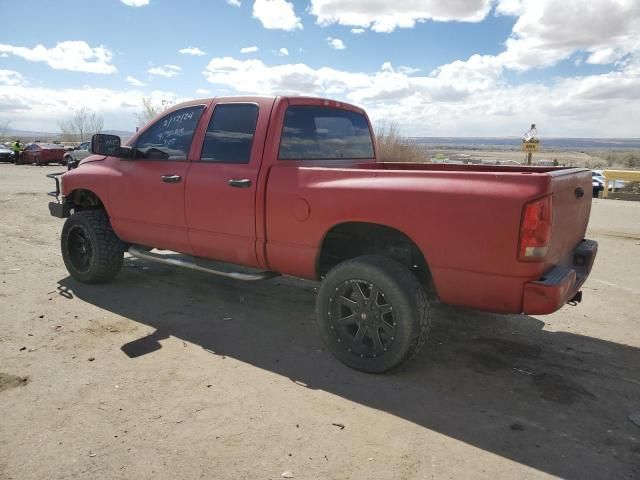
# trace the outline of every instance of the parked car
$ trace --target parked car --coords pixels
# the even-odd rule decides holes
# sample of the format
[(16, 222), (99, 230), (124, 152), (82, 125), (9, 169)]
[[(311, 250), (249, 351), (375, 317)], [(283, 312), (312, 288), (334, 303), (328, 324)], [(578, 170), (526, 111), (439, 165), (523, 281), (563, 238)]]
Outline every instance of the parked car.
[[(71, 276), (82, 283), (100, 283), (113, 279), (121, 269), (125, 250), (135, 257), (246, 281), (266, 280), (280, 274), (321, 281), (316, 301), (316, 316), (322, 337), (331, 352), (346, 365), (367, 372), (385, 372), (410, 358), (425, 344), (435, 301), (501, 313), (549, 314), (570, 302), (580, 302), (582, 288), (596, 256), (597, 242), (584, 240), (591, 207), (589, 169), (571, 168), (378, 162), (370, 121), (362, 108), (316, 97), (264, 97), (202, 99), (177, 105), (143, 128), (124, 147), (118, 136), (99, 134), (92, 138), (92, 153), (76, 168), (53, 176), (61, 199), (48, 205), (51, 215), (66, 219), (61, 236), (61, 255)], [(181, 252), (180, 256), (152, 252), (152, 248)], [(206, 260), (217, 260), (240, 267), (221, 267)]]
[(604, 184), (605, 182), (603, 177), (595, 172), (592, 171), (592, 194), (593, 198), (598, 198), (599, 196), (599, 192), (603, 191), (604, 189)]
[(80, 161), (90, 155), (91, 155), (90, 148), (90, 142), (84, 142), (78, 146), (66, 151), (63, 157), (63, 165), (67, 165), (67, 164)]
[(51, 163), (58, 163), (62, 164), (64, 160), (65, 149), (59, 145), (55, 144), (41, 143), (34, 143), (27, 146), (20, 156), (19, 163), (22, 164), (30, 164), (43, 165)]
[(15, 159), (15, 155), (13, 150), (9, 147), (2, 145), (0, 145), (0, 162), (7, 162), (14, 163)]
[[(606, 180), (602, 170), (592, 170), (592, 177), (594, 184), (594, 188), (597, 181), (602, 187), (600, 191), (604, 190), (604, 187)], [(608, 188), (609, 192), (615, 192), (621, 189), (625, 184), (625, 182), (620, 180), (613, 180), (609, 182), (609, 186)]]

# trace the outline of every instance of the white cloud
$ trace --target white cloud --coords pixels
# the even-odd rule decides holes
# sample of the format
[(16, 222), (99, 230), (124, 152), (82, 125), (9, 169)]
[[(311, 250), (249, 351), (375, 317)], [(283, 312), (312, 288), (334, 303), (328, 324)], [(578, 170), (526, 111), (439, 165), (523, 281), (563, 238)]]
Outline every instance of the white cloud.
[(127, 76), (126, 79), (127, 82), (133, 86), (141, 87), (146, 86), (146, 84), (132, 76)]
[(400, 66), (399, 68), (398, 66), (398, 71), (402, 73), (409, 74), (417, 73), (418, 72), (422, 70), (419, 68), (412, 67), (406, 66)]
[(121, 0), (122, 3), (128, 6), (135, 7), (140, 7), (149, 5), (150, 1), (151, 0)]
[(237, 93), (252, 94), (295, 94), (331, 97), (360, 105), (367, 109), (373, 120), (396, 121), (407, 135), (519, 135), (534, 119), (549, 136), (637, 136), (636, 124), (640, 124), (640, 109), (636, 108), (636, 99), (640, 97), (640, 56), (615, 71), (605, 74), (555, 80), (548, 85), (530, 83), (514, 86), (507, 84), (502, 75), (500, 60), (493, 56), (474, 55), (466, 62), (461, 61), (441, 66), (430, 74), (416, 75), (385, 62), (377, 73), (351, 72), (324, 67), (316, 69), (300, 63), (270, 66), (259, 60), (239, 60), (228, 57), (212, 59), (203, 73), (209, 82)]
[(524, 11), (524, 0), (498, 0), (496, 7), (496, 13), (499, 15), (508, 15), (517, 16), (521, 15)]
[(491, 9), (492, 0), (457, 0), (453, 1), (431, 0), (406, 0), (399, 2), (360, 0), (311, 0), (310, 13), (317, 17), (317, 23), (324, 26), (334, 24), (372, 29), (377, 32), (391, 32), (397, 28), (413, 28), (417, 22), (423, 22), (428, 20), (441, 21), (457, 21), (478, 22), (484, 19)]
[(329, 45), (333, 48), (337, 50), (342, 50), (346, 49), (346, 47), (343, 41), (339, 38), (327, 37), (326, 40)]
[(241, 5), (241, 4), (240, 0), (226, 0), (227, 4), (228, 4), (235, 7), (240, 7)]
[[(137, 89), (119, 91), (103, 88), (96, 88), (87, 86), (76, 88), (58, 89), (48, 88), (37, 86), (18, 85), (14, 86), (3, 86), (0, 90), (0, 121), (10, 120), (13, 128), (33, 131), (58, 132), (57, 122), (75, 109), (86, 107), (91, 110), (100, 113), (105, 118), (105, 128), (134, 131), (136, 124), (135, 114), (141, 110), (141, 92)], [(162, 99), (169, 99), (173, 101), (183, 101), (175, 93), (157, 90), (144, 94), (151, 98), (153, 104), (160, 104)]]
[(293, 4), (285, 0), (256, 0), (253, 6), (253, 17), (259, 20), (266, 29), (281, 29), (287, 31), (291, 31), (303, 28), (299, 17), (295, 13)]
[(230, 87), (236, 91), (242, 93), (269, 94), (273, 93), (318, 95), (323, 93), (332, 94), (346, 93), (351, 86), (365, 87), (369, 81), (369, 77), (364, 74), (341, 71), (326, 67), (315, 70), (304, 64), (290, 64), (275, 66), (268, 66), (258, 59), (240, 60), (229, 57), (212, 59), (203, 73), (209, 82)]
[(21, 85), (24, 83), (24, 78), (19, 72), (10, 70), (0, 69), (0, 85), (12, 86)]
[(84, 41), (64, 41), (58, 43), (52, 48), (47, 48), (40, 44), (32, 48), (4, 44), (0, 44), (0, 52), (21, 57), (28, 61), (35, 62), (45, 62), (53, 69), (105, 74), (117, 73), (117, 68), (111, 64), (113, 53), (103, 46), (92, 47)]
[(503, 68), (500, 61), (497, 57), (489, 55), (481, 55), (475, 54), (465, 61), (456, 61), (440, 66), (432, 72), (431, 76), (438, 78), (448, 85), (463, 85), (469, 89), (489, 89), (495, 87), (498, 83), (503, 72)]
[(200, 88), (196, 90), (196, 94), (201, 95), (207, 95), (207, 96), (211, 95), (212, 92), (209, 90)]
[[(636, 0), (589, 0), (495, 0), (496, 14), (514, 16), (513, 31), (500, 54), (490, 55), (477, 54), (442, 65), (427, 73), (410, 66), (396, 66), (389, 61), (374, 71), (358, 72), (291, 62), (283, 65), (269, 65), (257, 59), (223, 57), (211, 59), (203, 73), (216, 94), (301, 94), (335, 98), (365, 107), (373, 120), (396, 121), (407, 135), (488, 135), (495, 136), (518, 135), (534, 120), (545, 136), (637, 137), (640, 120), (640, 36), (640, 3)], [(134, 125), (132, 111), (139, 111), (140, 91), (134, 88), (123, 92), (86, 87), (60, 90), (31, 87), (19, 73), (8, 70), (0, 72), (0, 120), (10, 119), (16, 128), (38, 129), (37, 125), (48, 122), (54, 126), (58, 118), (80, 103), (94, 110), (104, 109), (106, 119), (121, 121), (122, 125)], [(369, 3), (370, 9), (353, 28), (391, 29), (421, 21), (415, 14), (409, 23), (402, 14), (410, 12), (413, 0), (396, 7), (381, 0)], [(527, 74), (528, 70), (551, 66), (564, 61), (571, 70), (577, 62), (598, 64), (606, 73), (554, 78), (550, 77), (543, 83)], [(330, 21), (324, 11), (326, 23), (347, 24), (350, 20), (342, 13), (360, 2), (344, 0), (346, 7), (330, 1), (320, 2), (334, 7), (335, 19)], [(464, 15), (481, 12), (482, 1), (457, 0), (434, 8), (453, 10), (455, 5), (477, 5)], [(176, 65), (152, 67), (168, 72), (167, 77), (182, 71)], [(404, 9), (408, 11), (389, 17), (389, 12)], [(519, 71), (515, 85), (509, 72)], [(426, 0), (420, 4), (426, 9), (433, 3)]]
[(247, 47), (241, 48), (240, 52), (244, 54), (257, 52), (259, 49), (259, 47), (255, 46), (251, 46)]
[(163, 66), (153, 67), (148, 70), (148, 73), (152, 75), (157, 75), (169, 78), (176, 76), (182, 71), (181, 67), (174, 65), (168, 64)]
[(192, 47), (190, 46), (179, 50), (179, 53), (184, 54), (196, 56), (202, 56), (206, 55), (206, 53), (200, 49), (196, 47)]
[(593, 64), (602, 64), (600, 65), (615, 63), (620, 58), (620, 54), (613, 48), (604, 48), (593, 51), (586, 60), (586, 63)]
[(366, 30), (362, 28), (352, 28), (351, 31), (352, 34), (356, 34), (356, 35), (365, 33)]
[(515, 2), (503, 1), (497, 7), (520, 15), (506, 44), (506, 49), (500, 56), (501, 62), (508, 68), (518, 70), (551, 66), (571, 57), (574, 52), (584, 51), (590, 54), (588, 62), (602, 64), (613, 63), (622, 59), (627, 55), (640, 49), (640, 38), (637, 33), (640, 29), (640, 3), (636, 0), (592, 0), (586, 2), (563, 0), (522, 0)]
[(280, 50), (278, 51), (280, 56), (289, 56), (289, 52), (287, 48), (282, 47), (282, 48), (278, 49)]

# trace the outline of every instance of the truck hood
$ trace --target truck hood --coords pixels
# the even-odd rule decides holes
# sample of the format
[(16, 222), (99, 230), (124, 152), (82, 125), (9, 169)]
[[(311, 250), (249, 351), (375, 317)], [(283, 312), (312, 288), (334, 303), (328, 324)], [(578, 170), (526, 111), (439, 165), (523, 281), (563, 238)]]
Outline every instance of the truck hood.
[(78, 166), (80, 166), (86, 163), (101, 161), (105, 160), (108, 157), (101, 155), (92, 155), (83, 159), (79, 162)]

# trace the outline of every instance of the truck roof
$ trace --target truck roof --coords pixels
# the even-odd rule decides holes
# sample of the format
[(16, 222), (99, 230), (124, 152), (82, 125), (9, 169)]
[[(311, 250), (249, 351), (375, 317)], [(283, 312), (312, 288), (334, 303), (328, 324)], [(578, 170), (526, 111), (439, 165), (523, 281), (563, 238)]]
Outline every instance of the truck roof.
[(298, 104), (323, 105), (336, 107), (356, 111), (360, 113), (365, 113), (364, 109), (352, 104), (338, 100), (326, 98), (309, 96), (287, 95), (239, 95), (235, 96), (220, 96), (196, 99), (180, 103), (173, 106), (168, 110), (173, 110), (187, 106), (198, 105), (214, 101), (227, 100), (249, 102), (258, 102), (258, 101), (283, 99), (290, 103)]

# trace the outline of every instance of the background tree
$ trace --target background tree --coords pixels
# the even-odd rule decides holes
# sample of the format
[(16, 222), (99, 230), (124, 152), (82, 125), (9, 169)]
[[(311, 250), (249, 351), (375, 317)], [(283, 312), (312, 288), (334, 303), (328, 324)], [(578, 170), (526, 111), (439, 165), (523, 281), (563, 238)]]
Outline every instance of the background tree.
[(630, 151), (612, 150), (614, 151), (600, 152), (596, 154), (601, 158), (603, 158), (609, 168), (621, 168), (636, 169), (640, 168), (640, 153), (636, 150)]
[(625, 167), (633, 169), (640, 167), (640, 156), (638, 153), (634, 152), (628, 152), (628, 153), (624, 155), (623, 160)]
[(88, 141), (93, 135), (102, 131), (104, 127), (104, 119), (99, 113), (93, 113), (84, 106), (80, 109), (75, 111), (71, 119), (58, 121), (58, 126), (62, 134), (62, 139), (66, 141), (83, 142)]
[(10, 125), (10, 120), (0, 121), (0, 140), (4, 141), (8, 138), (8, 134)]
[(388, 162), (425, 162), (429, 160), (428, 152), (420, 146), (413, 140), (405, 136), (403, 136), (395, 122), (388, 123), (384, 122), (379, 124), (376, 130), (377, 153), (379, 161)]
[(137, 120), (140, 127), (146, 125), (150, 121), (161, 113), (169, 108), (175, 103), (168, 99), (163, 99), (159, 105), (154, 103), (150, 97), (142, 97), (142, 108), (141, 112), (134, 114)]

